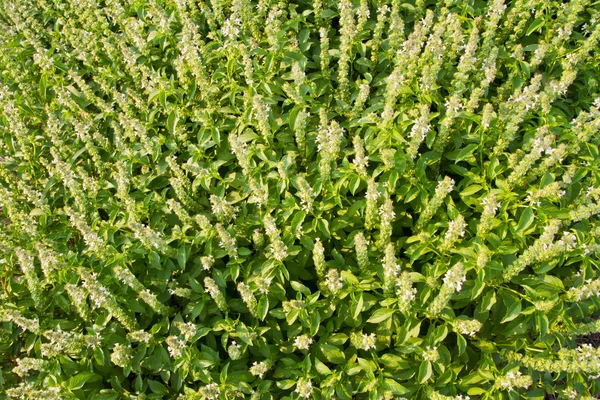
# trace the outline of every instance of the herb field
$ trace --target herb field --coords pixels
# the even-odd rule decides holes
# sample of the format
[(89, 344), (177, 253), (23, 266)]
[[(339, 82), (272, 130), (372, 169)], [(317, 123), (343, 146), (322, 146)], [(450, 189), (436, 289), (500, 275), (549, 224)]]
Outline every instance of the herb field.
[(600, 1), (491, 0), (402, 1), (366, 0), (315, 1), (231, 0), (0, 0), (0, 399), (318, 399), (593, 399), (600, 395)]

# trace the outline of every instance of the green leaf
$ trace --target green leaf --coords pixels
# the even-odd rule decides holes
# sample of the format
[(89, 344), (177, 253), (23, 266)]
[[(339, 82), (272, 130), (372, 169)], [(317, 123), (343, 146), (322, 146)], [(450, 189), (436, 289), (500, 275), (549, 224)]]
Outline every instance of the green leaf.
[(521, 233), (531, 226), (534, 220), (535, 216), (534, 212), (532, 208), (526, 208), (521, 214), (518, 224), (516, 228), (516, 233)]
[(292, 287), (294, 290), (303, 294), (306, 296), (310, 296), (311, 294), (311, 292), (309, 288), (299, 282), (295, 281), (291, 281), (290, 283)]
[(378, 359), (386, 368), (397, 371), (405, 369), (409, 369), (411, 367), (411, 363), (398, 356), (391, 353), (386, 353)]
[(167, 128), (170, 134), (175, 134), (177, 125), (179, 119), (177, 109), (173, 109), (169, 114), (167, 121)]
[(322, 362), (317, 358), (315, 356), (315, 368), (319, 374), (324, 375), (331, 375), (332, 373), (331, 369), (329, 368)]
[(264, 320), (269, 310), (269, 303), (268, 296), (264, 295), (262, 295), (259, 300), (257, 308), (258, 316), (260, 320)]
[(372, 315), (367, 321), (369, 323), (374, 323), (374, 324), (383, 322), (389, 318), (394, 314), (396, 310), (386, 308), (383, 308), (376, 310)]
[(470, 157), (472, 157), (472, 153), (479, 147), (479, 144), (474, 144), (474, 143), (466, 146), (455, 154), (450, 153), (448, 157), (449, 159), (454, 160), (456, 164), (457, 163), (466, 159)]
[(69, 378), (67, 385), (70, 390), (76, 390), (80, 389), (84, 386), (86, 382), (90, 381), (96, 381), (102, 379), (102, 377), (94, 372), (82, 372), (76, 375)]
[(528, 27), (525, 35), (528, 36), (532, 34), (534, 32), (540, 29), (545, 23), (545, 19), (540, 17), (541, 18), (536, 18)]
[(340, 349), (335, 346), (326, 344), (321, 344), (320, 347), (323, 354), (327, 359), (329, 361), (335, 364), (340, 364), (346, 361), (344, 354)]
[(357, 319), (361, 312), (363, 308), (363, 294), (361, 293), (358, 298), (357, 303), (356, 301), (356, 306), (354, 310), (353, 317), (355, 319)]
[(422, 384), (426, 382), (431, 377), (433, 372), (432, 367), (432, 365), (430, 361), (423, 361), (420, 365), (418, 372), (417, 378), (418, 382)]
[(440, 342), (444, 340), (448, 334), (449, 330), (446, 324), (443, 325), (439, 326), (438, 326), (433, 333), (433, 335), (431, 339), (434, 344)]
[(472, 195), (478, 192), (482, 189), (483, 189), (483, 186), (476, 184), (472, 184), (474, 185), (471, 185), (462, 190), (460, 194), (462, 198), (463, 197), (467, 197)]
[(182, 246), (178, 251), (178, 255), (177, 257), (178, 263), (181, 269), (184, 270), (189, 256), (189, 246)]
[(410, 391), (409, 389), (403, 386), (394, 380), (390, 378), (385, 378), (384, 382), (387, 389), (391, 391), (392, 391), (393, 394), (398, 395), (403, 395), (409, 393)]
[(467, 343), (466, 340), (462, 334), (458, 333), (457, 334), (457, 340), (458, 354), (461, 355), (465, 353)]
[(309, 320), (309, 324), (310, 332), (311, 336), (315, 336), (317, 333), (319, 329), (321, 320), (321, 316), (319, 312), (319, 311), (314, 310), (310, 315)]
[(521, 312), (522, 307), (521, 302), (522, 301), (517, 301), (513, 303), (508, 307), (506, 314), (500, 323), (502, 324), (513, 320), (518, 317)]
[(543, 336), (547, 334), (548, 332), (549, 322), (548, 318), (545, 314), (541, 312), (537, 312), (535, 315), (535, 320), (537, 325), (539, 329), (540, 334)]
[(285, 380), (280, 380), (276, 382), (277, 387), (283, 390), (286, 390), (292, 387), (296, 384), (296, 381), (295, 380), (287, 379)]
[(329, 228), (329, 221), (326, 219), (322, 218), (318, 220), (317, 226), (319, 231), (324, 235), (326, 239), (330, 239), (331, 237), (330, 231)]
[(166, 395), (170, 392), (169, 391), (166, 386), (156, 380), (148, 379), (147, 382), (150, 389), (153, 393), (160, 395)]
[(467, 390), (467, 394), (473, 396), (478, 395), (482, 395), (488, 393), (489, 393), (487, 389), (485, 389), (478, 387), (472, 387)]
[(303, 222), (306, 216), (306, 212), (302, 210), (300, 210), (295, 213), (291, 223), (291, 232), (294, 236), (297, 233), (299, 228)]

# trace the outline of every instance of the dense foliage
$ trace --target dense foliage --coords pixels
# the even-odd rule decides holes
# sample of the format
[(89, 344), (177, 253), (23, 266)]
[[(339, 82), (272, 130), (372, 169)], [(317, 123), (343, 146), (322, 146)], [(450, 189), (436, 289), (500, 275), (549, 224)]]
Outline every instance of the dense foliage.
[(333, 399), (506, 399), (583, 398), (600, 394), (600, 353), (596, 335), (600, 330), (600, 179), (599, 2), (589, 0), (437, 1), (321, 0), (293, 3), (268, 0), (0, 0), (0, 285), (0, 398), (35, 399)]

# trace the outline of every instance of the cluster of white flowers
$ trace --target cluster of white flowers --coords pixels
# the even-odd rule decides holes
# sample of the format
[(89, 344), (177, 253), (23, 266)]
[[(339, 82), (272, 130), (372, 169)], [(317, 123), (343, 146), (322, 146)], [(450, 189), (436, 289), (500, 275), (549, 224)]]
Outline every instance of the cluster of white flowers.
[(505, 354), (506, 360), (510, 362), (518, 362), (522, 367), (529, 368), (539, 371), (543, 371), (553, 373), (565, 372), (572, 373), (587, 373), (590, 380), (597, 379), (600, 377), (600, 349), (596, 348), (589, 344), (584, 344), (574, 349), (561, 348), (556, 354), (559, 358), (553, 358), (545, 356), (534, 356), (524, 355), (510, 351)]
[(250, 166), (249, 159), (249, 152), (247, 147), (247, 143), (241, 140), (239, 136), (235, 134), (229, 134), (228, 137), (230, 147), (236, 158), (244, 173), (247, 174)]
[(271, 128), (269, 120), (270, 109), (269, 105), (264, 103), (263, 98), (258, 94), (253, 97), (253, 111), (256, 119), (258, 123), (258, 127), (264, 138), (269, 138), (271, 135)]
[(321, 155), (321, 159), (319, 163), (319, 171), (324, 179), (328, 179), (331, 172), (331, 163), (336, 162), (340, 153), (342, 141), (344, 137), (344, 128), (341, 127), (337, 121), (333, 120), (329, 124), (329, 126), (321, 126), (315, 141), (317, 144), (317, 149)]
[(255, 283), (259, 292), (262, 294), (268, 294), (272, 279), (271, 277), (266, 277), (260, 276), (255, 279)]
[(299, 176), (295, 179), (299, 189), (297, 193), (300, 198), (300, 203), (303, 209), (307, 213), (311, 211), (314, 200), (316, 195), (313, 189), (303, 176)]
[(144, 286), (136, 280), (140, 287), (138, 293), (138, 297), (152, 308), (155, 312), (159, 314), (164, 315), (168, 314), (169, 308), (160, 302), (155, 294), (150, 291), (150, 289), (146, 288), (144, 290)]
[(354, 238), (355, 251), (357, 259), (358, 265), (361, 269), (367, 269), (369, 265), (368, 250), (368, 246), (369, 242), (365, 238), (362, 232), (358, 232)]
[(419, 116), (416, 120), (409, 133), (410, 142), (409, 143), (409, 147), (407, 151), (411, 159), (413, 159), (417, 156), (419, 147), (429, 132), (431, 128), (429, 122), (430, 110), (430, 106), (427, 104), (421, 104), (418, 109)]
[(479, 269), (484, 269), (488, 262), (489, 262), (490, 252), (487, 247), (483, 246), (480, 247), (477, 257), (476, 264)]
[(51, 275), (53, 271), (58, 269), (60, 264), (59, 258), (62, 257), (62, 253), (56, 253), (49, 245), (42, 242), (37, 242), (33, 244), (35, 248), (38, 252), (38, 258), (40, 262), (42, 271), (44, 275), (48, 281), (52, 281)]
[(580, 394), (575, 389), (571, 388), (567, 388), (562, 391), (563, 397), (564, 395), (567, 399), (571, 399), (574, 400), (580, 398)]
[(494, 112), (494, 108), (492, 104), (491, 103), (487, 103), (483, 108), (482, 117), (482, 121), (481, 123), (484, 130), (484, 131), (488, 129), (490, 125), (492, 120), (496, 117), (496, 113)]
[(460, 262), (449, 269), (444, 276), (442, 287), (438, 295), (429, 306), (427, 309), (427, 313), (431, 318), (438, 316), (450, 299), (453, 293), (458, 292), (462, 289), (462, 285), (466, 280), (464, 265)]
[(464, 268), (462, 263), (457, 263), (449, 270), (448, 270), (443, 279), (444, 285), (450, 290), (454, 292), (460, 292), (463, 284), (466, 280)]
[(436, 346), (432, 347), (428, 345), (426, 348), (423, 352), (422, 356), (424, 361), (436, 362), (440, 359), (439, 353)]
[(219, 246), (227, 251), (228, 255), (236, 260), (238, 256), (237, 254), (236, 239), (230, 235), (228, 231), (224, 227), (222, 224), (219, 223), (215, 225), (215, 229), (216, 229), (220, 239)]
[(215, 261), (214, 257), (211, 255), (207, 255), (209, 256), (204, 256), (200, 257), (200, 261), (203, 269), (206, 271), (210, 270), (210, 269), (213, 265)]
[[(294, 127), (294, 131), (297, 148), (303, 151), (306, 147), (306, 129), (311, 113), (304, 110), (301, 110), (298, 114), (295, 121)], [(303, 155), (301, 151), (301, 156)]]
[(175, 320), (174, 325), (180, 332), (180, 334), (184, 336), (185, 341), (189, 341), (190, 340), (196, 335), (197, 331), (197, 326), (191, 322), (183, 323), (185, 322), (180, 321), (176, 321)]
[(328, 271), (325, 278), (325, 284), (327, 288), (330, 292), (334, 294), (343, 288), (343, 280), (339, 273), (337, 269), (330, 268)]
[(258, 316), (257, 311), (257, 302), (251, 289), (250, 290), (250, 286), (242, 282), (238, 282), (237, 289), (241, 296), (242, 300), (248, 308), (251, 314), (256, 317)]
[(457, 218), (449, 222), (448, 230), (446, 231), (443, 242), (441, 246), (442, 250), (445, 251), (449, 250), (453, 244), (457, 241), (459, 237), (464, 237), (465, 233), (466, 223), (464, 217), (459, 214)]
[(144, 330), (139, 330), (128, 333), (127, 338), (132, 341), (136, 342), (149, 343), (153, 336), (151, 333)]
[(54, 357), (60, 355), (77, 353), (82, 351), (86, 346), (86, 341), (84, 335), (68, 331), (63, 331), (60, 327), (53, 331), (49, 330), (43, 332), (43, 335), (50, 341), (41, 344), (41, 354), (45, 357)]
[(50, 387), (46, 387), (42, 389), (34, 389), (34, 382), (27, 382), (23, 381), (18, 386), (6, 389), (6, 395), (11, 398), (22, 400), (29, 399), (60, 400), (64, 399), (66, 394), (59, 386)]
[(313, 392), (313, 388), (311, 380), (306, 378), (300, 378), (297, 383), (296, 386), (295, 392), (298, 393), (298, 396), (304, 398), (309, 398)]
[(530, 387), (533, 383), (531, 376), (527, 375), (523, 375), (519, 370), (515, 374), (513, 371), (509, 371), (509, 372), (502, 376), (496, 378), (495, 387), (497, 389), (508, 390), (512, 390), (515, 388), (526, 388)]
[(38, 318), (31, 319), (24, 317), (19, 311), (14, 309), (0, 308), (0, 320), (8, 322), (12, 322), (24, 330), (29, 331), (33, 333), (39, 333), (40, 329), (39, 320)]
[(357, 349), (361, 349), (367, 351), (371, 349), (376, 349), (376, 344), (377, 338), (375, 333), (368, 334), (360, 332), (351, 333), (350, 337), (352, 345), (356, 347)]
[(115, 317), (124, 327), (130, 331), (137, 330), (137, 323), (127, 314), (120, 308), (115, 299), (105, 286), (99, 283), (97, 279), (97, 274), (94, 272), (91, 273), (85, 269), (82, 268), (78, 269), (79, 274), (83, 281), (82, 286), (87, 290), (94, 305), (98, 308), (104, 308), (112, 313)]
[(388, 195), (379, 210), (380, 219), (380, 223), (379, 244), (382, 245), (388, 242), (392, 234), (392, 224), (396, 215), (394, 209), (393, 203), (390, 197)]
[(283, 242), (280, 237), (279, 232), (276, 226), (275, 221), (271, 215), (267, 214), (264, 218), (264, 224), (266, 233), (269, 237), (271, 241), (271, 253), (277, 261), (282, 262), (287, 256), (287, 246)]
[[(328, 36), (329, 32), (324, 26), (319, 29), (321, 53), (320, 51), (320, 66), (322, 72), (326, 72), (329, 67), (329, 45), (330, 41)], [(317, 3), (321, 3), (318, 0)]]
[(35, 270), (32, 254), (27, 251), (17, 247), (15, 251), (29, 291), (34, 302), (37, 307), (41, 307), (43, 302), (42, 291), (42, 283), (38, 277)]
[(182, 356), (185, 349), (186, 344), (184, 340), (177, 336), (170, 336), (165, 339), (165, 342), (168, 346), (168, 352), (172, 358), (177, 358)]
[(554, 237), (559, 230), (562, 224), (560, 220), (551, 220), (545, 228), (541, 236), (516, 259), (503, 273), (503, 278), (506, 282), (510, 280), (533, 262), (541, 261), (555, 256), (566, 249), (564, 246), (556, 246), (553, 242)]
[(369, 83), (364, 82), (359, 85), (359, 92), (355, 100), (352, 112), (353, 115), (358, 116), (363, 109), (366, 102), (369, 96), (370, 90)]
[(387, 78), (385, 101), (384, 109), (381, 115), (380, 126), (385, 127), (393, 120), (395, 110), (394, 107), (401, 89), (406, 80), (400, 68), (396, 67)]
[(83, 234), (84, 241), (91, 251), (98, 252), (102, 250), (105, 244), (98, 234), (85, 222), (84, 218), (81, 214), (69, 207), (65, 207), (64, 210), (69, 217), (71, 224)]
[(460, 94), (454, 92), (449, 99), (447, 99), (444, 105), (446, 109), (446, 113), (440, 123), (440, 131), (436, 139), (434, 146), (434, 151), (441, 152), (445, 147), (449, 139), (450, 129), (464, 106), (461, 101)]
[(303, 71), (299, 62), (294, 62), (292, 65), (292, 77), (294, 80), (296, 86), (300, 86), (304, 83), (306, 76), (305, 72)]
[(429, 395), (430, 400), (470, 400), (470, 396), (460, 394), (455, 396), (451, 396), (443, 395), (437, 392), (433, 391)]
[(383, 281), (384, 287), (387, 291), (394, 286), (396, 279), (401, 267), (398, 263), (395, 253), (395, 248), (392, 243), (388, 243), (386, 247), (385, 247), (383, 263)]
[(216, 283), (211, 277), (205, 277), (204, 282), (205, 288), (205, 292), (208, 293), (215, 302), (221, 311), (225, 311), (227, 308), (227, 303), (225, 297)]
[(313, 260), (317, 274), (322, 277), (325, 273), (326, 265), (324, 253), (324, 248), (320, 238), (316, 238), (314, 246), (312, 253)]
[(86, 299), (86, 294), (83, 288), (79, 286), (68, 283), (64, 287), (76, 308), (78, 312), (85, 321), (89, 318), (90, 312)]
[(413, 287), (412, 282), (410, 276), (408, 272), (404, 271), (396, 280), (396, 294), (399, 300), (398, 305), (399, 309), (404, 312), (408, 312), (411, 308), (412, 304), (416, 297), (417, 289)]
[(267, 365), (264, 361), (257, 363), (255, 360), (250, 368), (250, 373), (253, 375), (258, 377), (262, 379), (264, 375), (268, 370), (268, 366)]
[(294, 345), (297, 349), (302, 350), (309, 350), (310, 346), (313, 342), (313, 339), (306, 335), (298, 335), (294, 340)]
[(209, 400), (215, 400), (219, 398), (221, 391), (219, 385), (216, 383), (211, 383), (199, 389), (199, 393), (202, 397), (203, 398)]
[(360, 175), (364, 177), (367, 175), (367, 171), (366, 167), (369, 165), (367, 156), (366, 157), (364, 148), (360, 136), (355, 135), (353, 139), (353, 144), (355, 155), (353, 163)]
[(111, 361), (113, 364), (122, 368), (125, 368), (132, 359), (133, 357), (133, 351), (131, 345), (127, 345), (116, 343), (111, 354)]
[(212, 194), (210, 197), (210, 201), (213, 215), (221, 222), (227, 221), (231, 219), (236, 217), (237, 213), (237, 209), (228, 203), (223, 197)]
[(493, 220), (499, 207), (500, 207), (500, 203), (498, 202), (495, 194), (491, 192), (482, 200), (483, 210), (477, 229), (477, 236), (481, 238), (485, 238), (493, 226)]
[(455, 181), (447, 176), (439, 182), (435, 190), (434, 196), (430, 199), (425, 208), (419, 217), (419, 220), (417, 221), (416, 228), (420, 231), (425, 225), (433, 216), (438, 209), (442, 204), (446, 196), (451, 192), (452, 192)]
[(377, 212), (377, 203), (380, 196), (380, 192), (378, 190), (377, 185), (374, 179), (370, 178), (367, 182), (367, 190), (365, 196), (366, 200), (365, 223), (365, 227), (370, 230), (375, 224), (377, 220), (378, 213)]
[(18, 365), (11, 370), (19, 376), (22, 377), (29, 375), (29, 371), (33, 370), (42, 372), (47, 370), (48, 366), (48, 362), (42, 359), (28, 358), (20, 358), (16, 360)]
[(482, 323), (475, 319), (456, 319), (453, 323), (453, 328), (455, 332), (465, 335), (474, 336), (482, 327)]
[(352, 45), (355, 37), (358, 33), (354, 17), (354, 12), (352, 6), (352, 2), (349, 0), (340, 0), (338, 4), (340, 11), (340, 58), (338, 61), (338, 80), (339, 84), (338, 91), (340, 98), (347, 100), (348, 95), (349, 77), (349, 70), (352, 51)]
[(172, 254), (174, 250), (169, 247), (165, 241), (160, 233), (154, 230), (150, 227), (148, 225), (142, 224), (134, 220), (128, 222), (129, 227), (134, 233), (134, 237), (140, 241), (148, 250), (153, 251), (159, 250), (158, 251), (168, 255)]
[(241, 26), (241, 22), (239, 18), (232, 13), (232, 16), (225, 21), (221, 29), (221, 33), (230, 40), (235, 40), (238, 36), (240, 32)]
[(232, 341), (232, 343), (228, 346), (227, 350), (229, 357), (233, 360), (239, 360), (242, 356), (243, 354), (241, 350), (241, 345), (235, 342), (237, 341)]
[(594, 297), (600, 298), (600, 279), (587, 279), (583, 285), (578, 287), (572, 287), (569, 291), (569, 296), (572, 300), (580, 301)]

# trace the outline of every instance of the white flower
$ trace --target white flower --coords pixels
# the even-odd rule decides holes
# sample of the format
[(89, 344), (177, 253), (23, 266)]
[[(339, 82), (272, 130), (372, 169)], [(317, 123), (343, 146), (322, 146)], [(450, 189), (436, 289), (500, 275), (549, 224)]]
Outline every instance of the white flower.
[(304, 398), (308, 398), (311, 396), (313, 389), (310, 379), (302, 378), (301, 378), (296, 385), (296, 387), (295, 391), (299, 396)]
[(458, 263), (449, 270), (445, 275), (443, 279), (444, 285), (446, 285), (451, 291), (460, 292), (462, 285), (466, 280), (464, 269), (462, 263)]
[(339, 290), (343, 288), (343, 280), (336, 269), (329, 269), (329, 270), (326, 276), (325, 284), (329, 290), (333, 293), (335, 293), (339, 291)]
[(436, 347), (431, 348), (430, 346), (426, 346), (426, 350), (424, 351), (422, 356), (424, 361), (426, 361), (435, 362), (439, 360), (439, 353)]
[(259, 376), (257, 377), (262, 378), (268, 369), (266, 364), (267, 363), (263, 362), (258, 363), (255, 361), (250, 369), (250, 373), (255, 376)]
[(309, 337), (306, 335), (300, 335), (295, 338), (294, 342), (294, 346), (300, 350), (309, 350), (310, 346), (313, 342), (313, 339)]
[(219, 398), (220, 393), (220, 389), (218, 384), (216, 383), (212, 383), (210, 384), (205, 386), (200, 389), (199, 392), (203, 397), (210, 400), (214, 400)]

